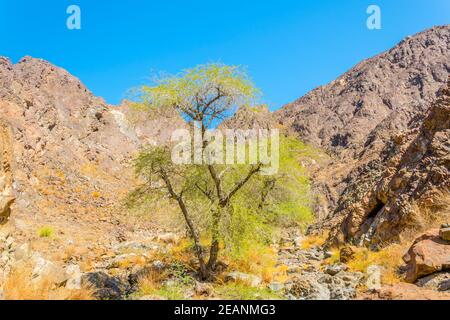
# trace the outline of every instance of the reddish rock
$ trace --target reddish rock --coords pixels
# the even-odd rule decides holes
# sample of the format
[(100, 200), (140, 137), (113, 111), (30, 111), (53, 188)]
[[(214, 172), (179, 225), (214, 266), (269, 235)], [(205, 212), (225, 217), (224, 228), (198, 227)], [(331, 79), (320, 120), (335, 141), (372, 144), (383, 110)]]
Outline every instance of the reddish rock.
[(440, 238), (439, 233), (439, 229), (433, 229), (415, 240), (408, 252), (403, 258), (407, 265), (407, 271), (405, 279), (408, 282), (414, 282), (419, 278), (437, 272), (448, 270), (450, 269), (450, 242)]
[(368, 299), (372, 300), (376, 299), (387, 300), (450, 300), (450, 293), (446, 292), (440, 292), (419, 287), (415, 285), (406, 283), (399, 283), (394, 285), (390, 286), (383, 287), (379, 290), (374, 293), (366, 295), (360, 298), (364, 300)]

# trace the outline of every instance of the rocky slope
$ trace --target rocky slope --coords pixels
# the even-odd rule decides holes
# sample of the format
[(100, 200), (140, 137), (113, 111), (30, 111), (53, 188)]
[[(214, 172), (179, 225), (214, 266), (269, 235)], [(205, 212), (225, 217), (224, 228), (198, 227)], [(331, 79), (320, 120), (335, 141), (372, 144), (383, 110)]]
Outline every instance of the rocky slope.
[[(312, 175), (319, 198), (317, 213), (321, 222), (314, 231), (338, 225), (333, 234), (333, 241), (353, 240), (359, 242), (368, 234), (368, 241), (378, 243), (393, 239), (405, 223), (413, 201), (430, 202), (432, 189), (445, 190), (448, 186), (448, 144), (448, 114), (445, 107), (434, 107), (432, 113), (427, 116), (429, 108), (433, 105), (447, 104), (445, 98), (440, 98), (450, 70), (450, 25), (430, 29), (405, 39), (392, 49), (375, 57), (362, 62), (328, 85), (318, 88), (274, 114), (280, 123), (306, 141), (329, 152), (333, 159), (318, 170)], [(412, 146), (408, 145), (416, 137), (417, 141)], [(424, 174), (431, 167), (434, 173)], [(376, 226), (372, 224), (376, 216)], [(415, 136), (422, 131), (420, 137)]]
[(36, 234), (36, 229), (45, 224), (65, 233), (61, 237), (71, 240), (75, 238), (99, 241), (111, 241), (124, 236), (115, 225), (120, 217), (111, 217), (117, 213), (120, 200), (130, 189), (135, 180), (129, 162), (139, 148), (147, 144), (162, 143), (170, 137), (171, 129), (182, 125), (181, 120), (173, 115), (162, 118), (152, 118), (131, 108), (128, 102), (116, 108), (106, 104), (103, 99), (94, 96), (81, 82), (66, 71), (40, 59), (26, 57), (13, 65), (7, 58), (0, 58), (0, 147), (2, 163), (0, 174), (1, 213), (3, 217), (9, 214), (8, 208), (14, 194), (15, 202), (11, 208), (13, 213), (11, 219), (24, 237)]
[(9, 126), (4, 122), (0, 120), (0, 224), (4, 223), (7, 219), (10, 214), (10, 207), (15, 199), (12, 193), (13, 178), (12, 177), (11, 167), (12, 161), (11, 134)]
[(369, 243), (374, 244), (382, 244), (386, 242), (399, 240), (399, 236), (406, 230), (418, 230), (422, 227), (438, 226), (450, 219), (450, 208), (448, 202), (448, 193), (450, 186), (450, 77), (447, 87), (439, 92), (440, 97), (432, 104), (425, 118), (419, 128), (396, 134), (386, 145), (381, 153), (381, 157), (355, 169), (350, 175), (351, 181), (340, 199), (333, 218), (328, 223), (334, 226), (332, 237), (334, 241), (347, 242), (352, 241), (359, 244)]

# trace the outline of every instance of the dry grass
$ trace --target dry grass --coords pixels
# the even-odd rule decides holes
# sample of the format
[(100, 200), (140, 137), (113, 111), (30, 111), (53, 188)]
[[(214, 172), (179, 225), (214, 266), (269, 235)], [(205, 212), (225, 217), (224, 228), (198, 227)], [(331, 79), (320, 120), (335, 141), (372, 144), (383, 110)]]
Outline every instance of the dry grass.
[(145, 276), (140, 279), (138, 283), (139, 289), (139, 293), (137, 294), (141, 296), (150, 295), (154, 295), (157, 291), (161, 289), (162, 285), (162, 283), (165, 279), (167, 276), (165, 273), (153, 270), (148, 272)]
[(352, 271), (366, 272), (368, 267), (372, 265), (377, 265), (383, 267), (382, 278), (382, 283), (387, 284), (394, 284), (400, 282), (401, 279), (398, 273), (398, 269), (403, 263), (402, 257), (403, 257), (408, 248), (408, 245), (402, 244), (394, 244), (377, 252), (373, 252), (366, 248), (354, 248), (355, 254), (353, 259), (348, 262), (349, 269)]
[(441, 191), (435, 190), (431, 196), (419, 203), (413, 204), (408, 223), (404, 226), (404, 230), (401, 235), (402, 242), (411, 241), (416, 238), (418, 233), (435, 228), (439, 228), (442, 224), (450, 222), (450, 190)]
[(273, 248), (265, 246), (260, 246), (256, 245), (242, 252), (238, 256), (230, 257), (223, 257), (223, 259), (229, 266), (229, 270), (237, 270), (246, 273), (253, 274), (259, 276), (267, 283), (275, 280), (280, 281), (284, 279), (286, 272), (282, 266), (276, 268), (277, 258), (277, 251)]
[(301, 244), (301, 248), (304, 250), (306, 250), (310, 249), (314, 247), (320, 247), (325, 244), (326, 241), (328, 237), (328, 234), (326, 233), (319, 235), (312, 235), (307, 237), (303, 240)]
[(63, 287), (56, 287), (54, 281), (51, 276), (37, 280), (32, 278), (31, 268), (27, 267), (23, 267), (12, 271), (5, 283), (3, 290), (5, 300), (94, 300), (93, 290), (89, 288), (83, 288), (79, 290), (70, 290)]

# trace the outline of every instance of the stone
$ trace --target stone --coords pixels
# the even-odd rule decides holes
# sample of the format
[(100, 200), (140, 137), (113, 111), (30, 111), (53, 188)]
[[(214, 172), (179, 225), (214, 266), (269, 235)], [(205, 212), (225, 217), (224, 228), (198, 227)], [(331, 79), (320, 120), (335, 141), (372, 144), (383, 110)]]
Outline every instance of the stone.
[(33, 267), (32, 271), (32, 275), (33, 281), (37, 282), (46, 279), (50, 279), (55, 283), (59, 285), (65, 283), (68, 278), (64, 269), (52, 262), (43, 258), (40, 254), (36, 253), (32, 256)]
[(12, 166), (13, 156), (12, 152), (13, 146), (12, 134), (10, 126), (5, 121), (0, 118), (0, 225), (5, 223), (8, 221), (11, 211), (11, 207), (15, 200), (15, 198), (13, 195), (13, 177)]
[(67, 280), (66, 284), (66, 288), (72, 290), (77, 290), (81, 289), (82, 275), (81, 268), (77, 265), (73, 264), (66, 267)]
[(439, 233), (439, 229), (432, 229), (416, 239), (411, 247), (403, 258), (406, 264), (406, 273), (405, 280), (410, 283), (414, 283), (419, 278), (438, 272), (448, 270), (450, 269), (450, 243), (440, 238)]
[(438, 272), (422, 278), (418, 279), (416, 283), (419, 287), (422, 287), (428, 289), (439, 291), (450, 291), (450, 272)]
[(259, 287), (262, 283), (262, 279), (256, 275), (248, 274), (240, 272), (232, 272), (228, 274), (227, 274), (225, 278), (225, 281), (242, 282), (252, 287)]
[(84, 286), (93, 288), (95, 292), (94, 294), (98, 299), (107, 300), (117, 300), (123, 298), (128, 292), (130, 287), (128, 282), (124, 278), (110, 276), (103, 272), (99, 271), (97, 272), (91, 272), (83, 275), (81, 280), (81, 284), (84, 288)]
[(284, 290), (285, 286), (283, 283), (277, 282), (271, 282), (268, 286), (269, 289), (275, 292), (278, 292)]
[(367, 273), (366, 286), (368, 290), (377, 290), (381, 289), (381, 282), (382, 268), (376, 265), (372, 265), (367, 268)]
[(173, 233), (167, 233), (165, 234), (160, 235), (156, 238), (160, 241), (164, 243), (170, 244), (174, 244), (178, 242), (179, 240), (179, 236)]
[(210, 284), (206, 283), (196, 282), (195, 284), (194, 291), (197, 296), (210, 296), (213, 292), (213, 288)]
[(158, 260), (156, 262), (155, 260), (152, 264), (153, 267), (158, 270), (162, 270), (167, 266), (164, 263)]
[(442, 239), (446, 241), (450, 241), (450, 227), (445, 227), (447, 228), (441, 228), (439, 232), (439, 234), (441, 238)]
[(138, 300), (145, 301), (161, 301), (166, 300), (165, 298), (160, 296), (154, 295), (147, 295), (145, 296), (139, 297)]
[(289, 291), (289, 295), (290, 294), (297, 300), (331, 300), (331, 293), (327, 285), (318, 282), (314, 277), (310, 276), (303, 276), (295, 279)]
[(339, 273), (339, 272), (348, 270), (348, 266), (344, 264), (333, 264), (335, 265), (330, 265), (325, 267), (324, 271), (325, 273), (330, 275), (333, 276)]
[(437, 291), (419, 287), (413, 284), (405, 283), (400, 283), (388, 286), (384, 286), (379, 290), (364, 298), (366, 299), (375, 300), (373, 299), (392, 300), (450, 300), (450, 293), (442, 292)]
[(340, 249), (340, 262), (342, 263), (346, 263), (352, 260), (354, 256), (354, 250), (349, 246), (347, 246)]
[(31, 253), (30, 247), (29, 247), (28, 243), (24, 243), (16, 248), (14, 252), (14, 256), (16, 261), (22, 261), (27, 259), (30, 257)]

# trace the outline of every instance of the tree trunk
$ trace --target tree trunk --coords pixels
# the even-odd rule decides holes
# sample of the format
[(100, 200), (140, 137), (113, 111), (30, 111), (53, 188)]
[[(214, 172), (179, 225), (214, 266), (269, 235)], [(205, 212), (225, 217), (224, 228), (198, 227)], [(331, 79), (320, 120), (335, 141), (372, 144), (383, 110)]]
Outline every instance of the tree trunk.
[(172, 198), (176, 199), (177, 202), (182, 213), (191, 235), (192, 240), (194, 241), (194, 245), (195, 253), (197, 257), (199, 264), (200, 271), (200, 276), (202, 280), (206, 280), (210, 278), (211, 274), (206, 264), (204, 259), (202, 247), (201, 247), (199, 238), (195, 230), (192, 220), (191, 220), (186, 206), (182, 197), (182, 195), (178, 195), (173, 188), (171, 182), (166, 173), (162, 170), (161, 176), (165, 183)]
[(218, 255), (220, 248), (219, 246), (220, 244), (219, 238), (220, 234), (220, 221), (222, 213), (222, 211), (225, 209), (220, 206), (214, 211), (213, 210), (212, 225), (212, 240), (210, 250), (209, 260), (207, 265), (208, 269), (212, 272), (215, 271), (218, 260)]

